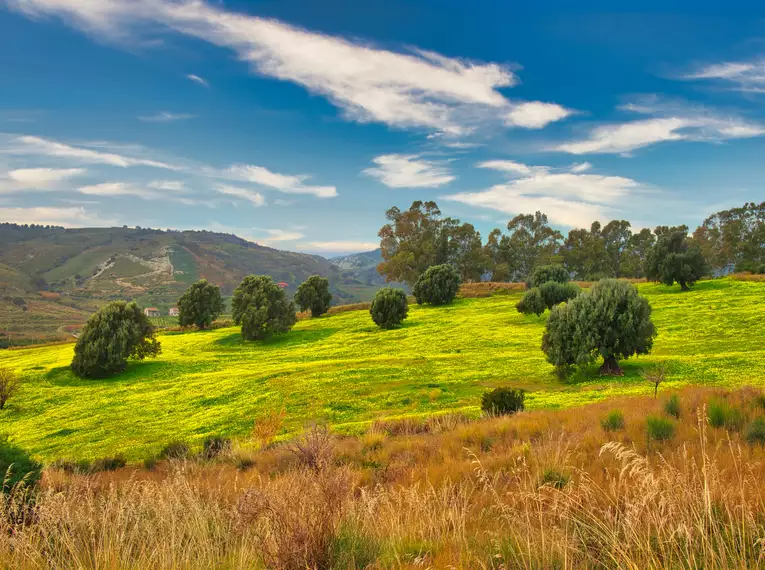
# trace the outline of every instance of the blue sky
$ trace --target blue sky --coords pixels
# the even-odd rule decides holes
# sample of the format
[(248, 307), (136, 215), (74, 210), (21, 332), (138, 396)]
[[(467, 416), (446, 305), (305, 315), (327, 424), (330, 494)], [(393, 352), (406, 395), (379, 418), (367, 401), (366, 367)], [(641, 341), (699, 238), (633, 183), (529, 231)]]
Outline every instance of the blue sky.
[(588, 226), (592, 220), (629, 219), (636, 228), (685, 222), (693, 228), (711, 212), (765, 197), (765, 6), (751, 2), (703, 2), (641, 2), (643, 12), (615, 13), (610, 2), (544, 3), (437, 1), (368, 1), (0, 0), (0, 220), (80, 226), (122, 225), (226, 231), (274, 247), (329, 255), (373, 249), (387, 207), (408, 207), (414, 199), (436, 200), (444, 213), (475, 224), (485, 235), (517, 214), (543, 210), (560, 230)]

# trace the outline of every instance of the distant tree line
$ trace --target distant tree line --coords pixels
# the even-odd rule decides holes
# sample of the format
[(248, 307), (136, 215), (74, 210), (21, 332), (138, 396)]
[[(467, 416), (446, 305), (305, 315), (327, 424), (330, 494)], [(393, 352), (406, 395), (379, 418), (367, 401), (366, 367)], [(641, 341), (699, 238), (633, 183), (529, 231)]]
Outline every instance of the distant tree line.
[[(508, 222), (506, 234), (499, 229), (491, 230), (485, 242), (473, 225), (442, 215), (436, 203), (416, 201), (407, 211), (394, 207), (386, 212), (387, 223), (379, 231), (383, 260), (377, 269), (389, 281), (403, 282), (413, 286), (428, 267), (444, 264), (454, 266), (463, 282), (485, 280), (522, 282), (540, 265), (561, 264), (573, 279), (594, 281), (604, 278), (647, 278), (665, 282), (671, 272), (683, 288), (710, 271), (724, 272), (739, 271), (765, 272), (765, 204), (748, 203), (741, 207), (712, 214), (690, 237), (687, 226), (658, 226), (652, 231), (646, 228), (634, 233), (627, 220), (613, 220), (604, 225), (595, 220), (589, 228), (571, 229), (566, 236), (550, 226), (547, 216), (542, 212), (518, 215)], [(669, 258), (670, 263), (663, 265), (658, 261)], [(650, 256), (659, 248), (663, 254)]]

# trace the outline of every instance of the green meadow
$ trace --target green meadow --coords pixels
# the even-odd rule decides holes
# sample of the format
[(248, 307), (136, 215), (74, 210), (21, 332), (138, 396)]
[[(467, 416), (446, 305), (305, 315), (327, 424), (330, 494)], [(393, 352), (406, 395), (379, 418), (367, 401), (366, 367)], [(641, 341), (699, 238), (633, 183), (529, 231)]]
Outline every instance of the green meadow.
[(68, 344), (0, 352), (0, 366), (16, 369), (24, 381), (20, 391), (0, 414), (0, 433), (7, 433), (13, 442), (45, 460), (95, 458), (121, 453), (133, 461), (155, 454), (164, 444), (178, 439), (197, 445), (210, 434), (246, 438), (257, 418), (270, 411), (285, 410), (283, 437), (295, 432), (311, 421), (326, 422), (339, 432), (360, 432), (376, 419), (457, 411), (478, 415), (481, 394), (489, 388), (508, 385), (527, 389), (527, 408), (571, 407), (616, 395), (648, 393), (654, 389), (639, 375), (642, 369), (663, 363), (668, 373), (664, 389), (689, 384), (724, 386), (765, 385), (765, 284), (723, 279), (700, 282), (689, 292), (650, 283), (638, 286), (653, 306), (658, 335), (652, 354), (622, 362), (627, 376), (614, 379), (597, 377), (597, 366), (564, 382), (557, 378), (540, 349), (545, 317), (523, 316), (515, 310), (519, 292), (478, 299), (459, 299), (449, 307), (410, 307), (409, 317), (401, 328), (389, 331), (376, 328), (367, 311), (355, 311), (299, 322), (290, 334), (265, 342), (242, 342), (237, 328), (160, 335), (163, 351), (159, 358), (130, 364), (127, 372), (107, 380), (77, 379), (68, 368), (74, 345)]

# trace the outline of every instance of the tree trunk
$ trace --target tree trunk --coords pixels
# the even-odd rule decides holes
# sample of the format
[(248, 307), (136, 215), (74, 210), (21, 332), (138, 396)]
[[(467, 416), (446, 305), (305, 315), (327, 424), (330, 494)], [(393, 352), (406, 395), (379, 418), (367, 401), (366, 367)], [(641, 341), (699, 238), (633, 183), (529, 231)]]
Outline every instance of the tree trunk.
[(687, 284), (687, 283), (683, 281), (684, 282), (680, 282), (681, 290), (682, 291), (689, 291), (690, 289)]
[(623, 376), (624, 374), (623, 370), (619, 366), (616, 358), (612, 356), (607, 356), (609, 357), (604, 357), (604, 362), (599, 371), (601, 375), (616, 376)]

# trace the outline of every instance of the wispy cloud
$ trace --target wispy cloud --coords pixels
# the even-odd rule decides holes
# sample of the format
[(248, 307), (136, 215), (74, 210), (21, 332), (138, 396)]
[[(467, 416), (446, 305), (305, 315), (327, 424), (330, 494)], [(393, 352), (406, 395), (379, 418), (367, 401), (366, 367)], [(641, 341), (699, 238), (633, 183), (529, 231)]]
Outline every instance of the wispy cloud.
[(337, 196), (337, 189), (333, 186), (313, 186), (304, 183), (310, 177), (306, 175), (288, 175), (276, 173), (264, 167), (254, 165), (242, 164), (233, 166), (212, 175), (217, 177), (235, 181), (242, 181), (254, 183), (274, 189), (284, 193), (293, 194), (310, 194), (322, 198), (329, 198)]
[(588, 138), (561, 144), (551, 149), (578, 155), (585, 154), (608, 153), (627, 155), (637, 149), (663, 142), (678, 141), (720, 142), (725, 140), (756, 137), (765, 135), (765, 125), (736, 116), (718, 114), (707, 108), (679, 103), (665, 103), (655, 97), (649, 97), (643, 100), (622, 106), (623, 110), (648, 115), (652, 117), (625, 122), (597, 126), (591, 130)]
[(5, 0), (12, 7), (34, 17), (46, 14), (58, 15), (76, 27), (122, 42), (137, 37), (139, 24), (158, 23), (168, 28), (232, 50), (257, 73), (301, 85), (310, 92), (322, 95), (343, 111), (347, 118), (360, 122), (376, 122), (399, 128), (421, 128), (459, 135), (470, 132), (482, 123), (496, 123), (496, 118), (505, 115), (509, 124), (529, 128), (538, 128), (566, 116), (563, 110), (538, 101), (531, 107), (509, 102), (498, 90), (518, 83), (517, 77), (509, 66), (496, 63), (483, 63), (448, 57), (424, 50), (392, 51), (354, 40), (313, 32), (280, 22), (229, 11), (221, 6), (200, 2), (173, 2), (166, 0), (103, 0), (96, 2), (85, 0)]
[(65, 183), (71, 179), (86, 174), (88, 170), (81, 168), (58, 169), (50, 168), (26, 168), (7, 171), (0, 174), (0, 194), (12, 194), (37, 190), (42, 191), (58, 190), (66, 187)]
[(157, 190), (161, 190), (173, 192), (183, 192), (187, 190), (186, 186), (182, 181), (170, 180), (155, 180), (150, 182), (146, 185), (150, 188)]
[(271, 247), (282, 242), (293, 242), (304, 238), (305, 236), (302, 232), (294, 230), (256, 228), (252, 228), (259, 232), (265, 232), (266, 236), (260, 235), (261, 236), (249, 234), (240, 236), (255, 242), (259, 244)]
[(605, 217), (615, 209), (615, 205), (644, 186), (629, 178), (614, 176), (606, 176), (558, 171), (548, 166), (531, 166), (509, 161), (496, 160), (478, 164), (485, 168), (491, 168), (510, 174), (511, 179), (482, 191), (466, 192), (444, 196), (445, 199), (480, 207), (488, 208), (508, 214), (530, 213), (539, 210), (545, 212), (553, 223), (569, 226), (579, 226), (588, 224), (594, 219)]
[(183, 113), (174, 113), (163, 111), (149, 116), (139, 116), (138, 119), (145, 122), (172, 122), (191, 119), (195, 117), (195, 115)]
[(378, 242), (374, 242), (347, 240), (342, 240), (338, 241), (320, 241), (302, 242), (295, 245), (299, 250), (323, 252), (334, 253), (357, 252), (362, 252), (374, 250), (381, 246)]
[(148, 200), (156, 200), (166, 198), (168, 195), (159, 191), (148, 189), (136, 184), (125, 182), (105, 182), (97, 184), (79, 187), (77, 190), (80, 194), (110, 197), (119, 196), (133, 196)]
[(581, 173), (589, 170), (593, 167), (591, 163), (584, 161), (586, 162), (576, 163), (571, 166), (570, 171), (576, 173)]
[(263, 195), (259, 193), (249, 189), (223, 184), (218, 184), (213, 188), (219, 193), (232, 196), (243, 199), (258, 207), (265, 205), (265, 199)]
[(11, 220), (17, 223), (28, 224), (54, 225), (68, 227), (109, 226), (118, 225), (118, 220), (90, 212), (83, 207), (31, 207), (27, 208), (19, 207), (0, 207), (0, 220)]
[(454, 180), (455, 176), (451, 174), (449, 170), (439, 163), (423, 159), (418, 155), (387, 154), (376, 157), (372, 161), (376, 166), (365, 169), (363, 173), (378, 179), (387, 186), (393, 188), (430, 188), (442, 186)]
[(204, 86), (205, 87), (209, 87), (209, 85), (207, 81), (201, 77), (197, 75), (193, 74), (189, 74), (185, 76), (187, 77), (186, 78), (192, 81)]
[(101, 164), (120, 167), (144, 166), (172, 170), (179, 170), (179, 168), (164, 162), (143, 158), (126, 156), (121, 154), (92, 149), (82, 145), (76, 146), (36, 136), (16, 135), (0, 135), (0, 154), (28, 156), (38, 156), (75, 161), (80, 164)]
[(757, 93), (765, 93), (765, 59), (744, 62), (726, 62), (703, 65), (692, 71), (679, 75), (677, 79), (688, 80), (710, 80), (731, 85), (733, 89), (744, 92)]

